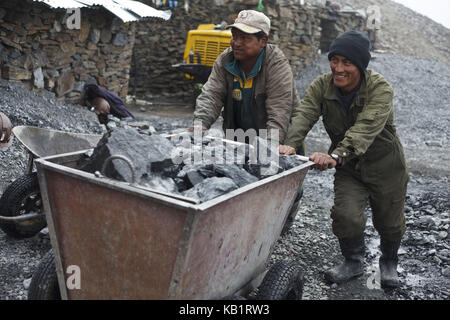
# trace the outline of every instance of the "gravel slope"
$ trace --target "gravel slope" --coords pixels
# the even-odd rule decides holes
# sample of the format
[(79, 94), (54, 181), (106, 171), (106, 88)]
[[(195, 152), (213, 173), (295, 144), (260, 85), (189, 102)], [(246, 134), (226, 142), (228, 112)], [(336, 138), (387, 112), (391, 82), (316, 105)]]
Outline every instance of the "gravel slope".
[[(365, 10), (369, 6), (375, 5), (380, 8), (381, 16), (381, 27), (377, 35), (376, 49), (382, 50), (399, 55), (433, 59), (450, 65), (450, 43), (448, 40), (450, 37), (450, 30), (439, 23), (401, 4), (391, 0), (335, 0), (331, 2), (339, 3), (342, 9), (346, 7)], [(309, 1), (314, 3), (314, 0)]]

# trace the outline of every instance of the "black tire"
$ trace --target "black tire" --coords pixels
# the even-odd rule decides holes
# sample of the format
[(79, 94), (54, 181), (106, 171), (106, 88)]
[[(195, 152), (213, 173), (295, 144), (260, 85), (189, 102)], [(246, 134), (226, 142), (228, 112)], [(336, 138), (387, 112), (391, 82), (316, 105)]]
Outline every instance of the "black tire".
[(256, 296), (256, 300), (301, 300), (303, 292), (304, 277), (300, 267), (297, 263), (293, 262), (279, 261), (274, 264), (269, 270), (265, 276), (261, 284), (258, 288), (258, 292)]
[(33, 275), (28, 292), (28, 300), (61, 300), (60, 292), (58, 282), (55, 263), (54, 258), (53, 251), (49, 250), (44, 256)]
[[(7, 187), (0, 200), (0, 215), (5, 216), (12, 217), (34, 212), (43, 213), (43, 209), (37, 174), (38, 173), (34, 172), (20, 177), (13, 182)], [(42, 229), (46, 226), (45, 215), (40, 216), (42, 217), (14, 223), (0, 223), (0, 227), (4, 232), (10, 236), (18, 239), (31, 237), (38, 233)]]

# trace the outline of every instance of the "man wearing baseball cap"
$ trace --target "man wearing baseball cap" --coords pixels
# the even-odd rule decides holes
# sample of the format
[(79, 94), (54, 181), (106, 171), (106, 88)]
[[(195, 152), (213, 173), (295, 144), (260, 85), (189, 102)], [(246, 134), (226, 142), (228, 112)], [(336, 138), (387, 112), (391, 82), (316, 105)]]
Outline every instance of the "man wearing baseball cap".
[[(291, 68), (288, 60), (283, 53), (277, 46), (268, 43), (270, 31), (270, 19), (261, 12), (253, 10), (242, 10), (238, 15), (233, 24), (226, 26), (231, 30), (232, 36), (229, 47), (215, 61), (211, 74), (196, 102), (196, 109), (194, 113), (194, 123), (201, 122), (202, 128), (206, 130), (216, 121), (222, 111), (224, 131), (228, 129), (241, 129), (245, 132), (250, 129), (254, 129), (258, 135), (260, 129), (268, 130), (267, 137), (273, 137), (274, 132), (278, 132), (278, 141), (282, 142), (285, 138), (292, 111), (295, 107), (300, 105), (300, 100), (295, 85)], [(294, 204), (288, 221), (292, 222), (296, 213), (301, 194), (299, 193)], [(297, 147), (297, 153), (304, 154), (304, 146), (301, 141)]]
[(12, 142), (11, 129), (12, 131), (12, 125), (10, 120), (4, 113), (0, 112), (0, 148), (5, 148), (10, 146)]
[(365, 212), (367, 202), (371, 205), (373, 225), (380, 235), (381, 256), (379, 261), (382, 287), (390, 288), (399, 286), (397, 270), (398, 258), (397, 254), (401, 239), (405, 232), (404, 206), (407, 186), (409, 178), (402, 145), (397, 135), (394, 122), (393, 89), (384, 77), (372, 70), (367, 69), (370, 59), (370, 40), (363, 34), (353, 30), (344, 33), (334, 40), (328, 54), (331, 72), (320, 76), (310, 85), (300, 106), (294, 110), (285, 145), (278, 147), (281, 154), (293, 154), (298, 143), (304, 140), (307, 134), (321, 116), (326, 130), (331, 140), (331, 145), (327, 154), (315, 153), (309, 159), (315, 163), (315, 169), (324, 170), (331, 168), (336, 168), (334, 184), (334, 205), (331, 210), (332, 225), (333, 233), (337, 236), (344, 259), (343, 263), (325, 272), (325, 278), (331, 282), (341, 283), (364, 274), (364, 258), (365, 254), (364, 233), (367, 218)]

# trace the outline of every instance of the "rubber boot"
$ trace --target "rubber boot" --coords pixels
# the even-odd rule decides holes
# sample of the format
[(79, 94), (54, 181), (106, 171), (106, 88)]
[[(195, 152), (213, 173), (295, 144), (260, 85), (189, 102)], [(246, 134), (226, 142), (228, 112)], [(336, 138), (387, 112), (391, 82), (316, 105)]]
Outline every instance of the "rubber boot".
[(339, 242), (342, 254), (345, 259), (343, 263), (326, 271), (325, 274), (325, 279), (330, 282), (340, 284), (345, 282), (351, 279), (361, 276), (364, 272), (363, 264), (365, 252), (364, 234), (351, 238), (339, 239)]
[(382, 288), (395, 288), (399, 286), (399, 282), (397, 270), (398, 260), (398, 250), (400, 246), (400, 240), (395, 241), (391, 241), (381, 238), (380, 241), (380, 247), (382, 254), (379, 260), (380, 272), (380, 280)]

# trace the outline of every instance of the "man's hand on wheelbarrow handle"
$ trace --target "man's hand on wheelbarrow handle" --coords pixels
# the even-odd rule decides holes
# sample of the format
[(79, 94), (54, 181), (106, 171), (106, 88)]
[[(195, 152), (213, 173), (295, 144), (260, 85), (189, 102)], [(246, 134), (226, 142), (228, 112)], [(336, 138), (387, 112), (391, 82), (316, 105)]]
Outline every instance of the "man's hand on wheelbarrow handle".
[(295, 155), (296, 153), (295, 147), (294, 149), (293, 147), (286, 145), (280, 145), (278, 148), (279, 153), (283, 155)]
[(312, 161), (316, 164), (310, 169), (314, 169), (322, 171), (329, 169), (334, 168), (338, 165), (338, 161), (334, 159), (334, 158), (327, 154), (315, 152), (312, 156), (309, 157), (310, 161)]

